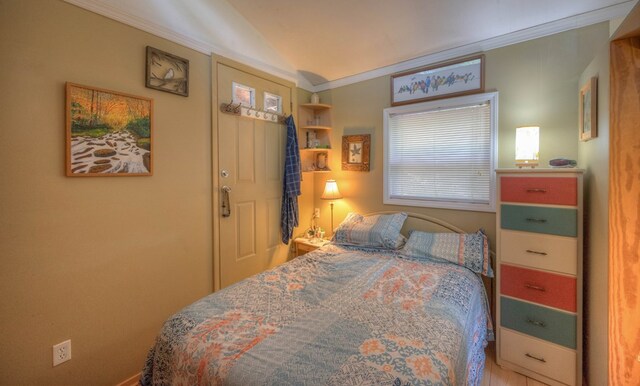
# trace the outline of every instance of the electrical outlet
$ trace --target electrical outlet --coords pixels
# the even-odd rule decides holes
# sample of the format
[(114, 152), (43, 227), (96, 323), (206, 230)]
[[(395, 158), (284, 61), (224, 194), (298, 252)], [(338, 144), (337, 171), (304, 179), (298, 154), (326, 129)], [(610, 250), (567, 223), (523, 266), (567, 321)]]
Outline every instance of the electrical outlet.
[(313, 217), (316, 218), (320, 218), (320, 208), (316, 208), (314, 209), (314, 213)]
[(60, 343), (53, 346), (53, 366), (56, 366), (71, 359), (71, 343), (70, 339)]

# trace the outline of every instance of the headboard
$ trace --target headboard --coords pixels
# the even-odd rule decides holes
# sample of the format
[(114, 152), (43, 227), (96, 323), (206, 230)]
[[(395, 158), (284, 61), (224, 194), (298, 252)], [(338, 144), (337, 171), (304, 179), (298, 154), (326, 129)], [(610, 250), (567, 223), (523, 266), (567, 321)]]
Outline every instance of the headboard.
[[(410, 230), (418, 230), (428, 232), (442, 232), (469, 233), (443, 220), (433, 217), (421, 214), (404, 211), (408, 216), (400, 233), (407, 237)], [(493, 298), (494, 294), (494, 279), (482, 276), (482, 278), (490, 305), (492, 317), (495, 321), (495, 307)], [(372, 215), (390, 214), (399, 213), (396, 211), (380, 211), (366, 214), (367, 216)], [(495, 253), (490, 250), (491, 260), (491, 265), (495, 273)]]

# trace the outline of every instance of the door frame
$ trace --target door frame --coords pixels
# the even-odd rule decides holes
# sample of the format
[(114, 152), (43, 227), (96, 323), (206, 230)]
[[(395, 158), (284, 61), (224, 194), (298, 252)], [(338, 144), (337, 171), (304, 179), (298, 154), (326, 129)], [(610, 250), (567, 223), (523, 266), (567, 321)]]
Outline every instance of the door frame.
[[(228, 101), (218, 101), (218, 65), (221, 64), (228, 66), (266, 80), (288, 87), (291, 91), (290, 99), (292, 104), (289, 107), (291, 113), (297, 122), (297, 87), (295, 83), (278, 77), (224, 57), (211, 53), (211, 67), (212, 133), (212, 153), (212, 212), (213, 268), (213, 292), (218, 291), (221, 285), (220, 240), (219, 234), (220, 226), (220, 207), (219, 203), (220, 195), (220, 184), (218, 151), (219, 143), (219, 134), (218, 117), (220, 104)], [(287, 113), (286, 106), (283, 106), (283, 111)]]

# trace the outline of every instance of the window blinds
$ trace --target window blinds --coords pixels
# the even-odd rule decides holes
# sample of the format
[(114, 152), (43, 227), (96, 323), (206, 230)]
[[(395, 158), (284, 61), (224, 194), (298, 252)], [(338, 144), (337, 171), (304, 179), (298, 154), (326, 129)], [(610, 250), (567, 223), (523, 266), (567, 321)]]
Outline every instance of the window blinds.
[(489, 101), (479, 104), (419, 112), (390, 114), (388, 124), (388, 159), (387, 178), (389, 197), (395, 199), (442, 201), (466, 203), (489, 204), (491, 199), (492, 169), (491, 107)]

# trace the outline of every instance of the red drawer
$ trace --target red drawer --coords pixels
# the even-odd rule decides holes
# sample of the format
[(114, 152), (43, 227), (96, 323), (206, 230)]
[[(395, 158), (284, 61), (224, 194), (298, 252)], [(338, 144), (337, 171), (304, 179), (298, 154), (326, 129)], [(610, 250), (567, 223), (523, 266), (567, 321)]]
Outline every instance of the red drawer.
[(543, 204), (569, 205), (573, 206), (577, 205), (577, 178), (573, 177), (509, 177), (505, 176), (501, 178), (501, 201), (506, 202), (538, 203)]
[(501, 266), (501, 294), (561, 309), (572, 312), (576, 312), (576, 281), (575, 277), (559, 275), (535, 270), (516, 267), (503, 264)]

